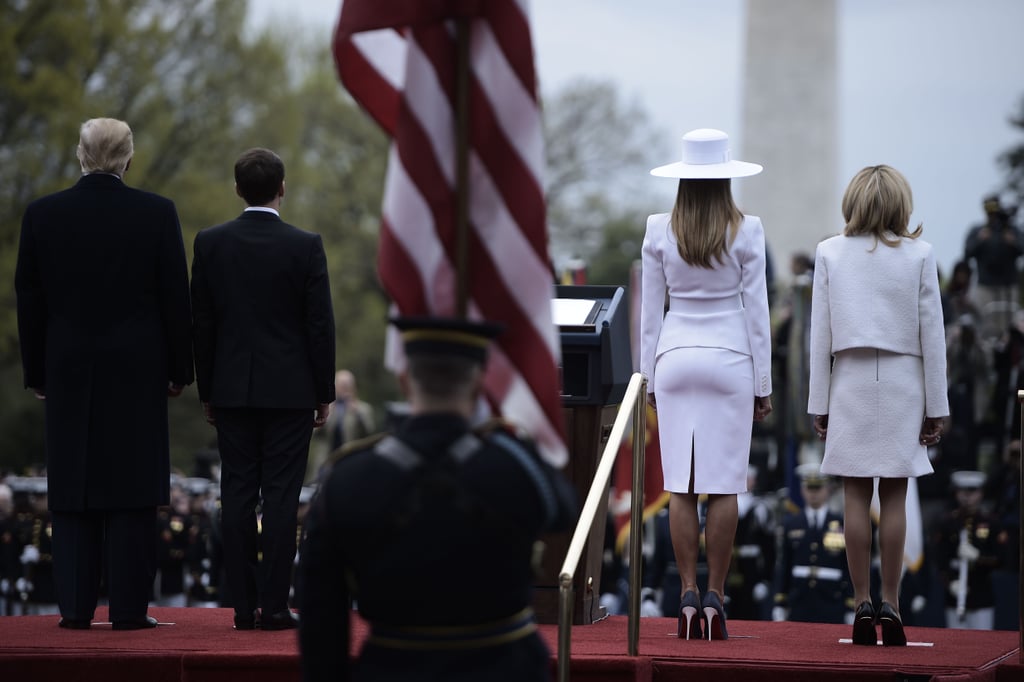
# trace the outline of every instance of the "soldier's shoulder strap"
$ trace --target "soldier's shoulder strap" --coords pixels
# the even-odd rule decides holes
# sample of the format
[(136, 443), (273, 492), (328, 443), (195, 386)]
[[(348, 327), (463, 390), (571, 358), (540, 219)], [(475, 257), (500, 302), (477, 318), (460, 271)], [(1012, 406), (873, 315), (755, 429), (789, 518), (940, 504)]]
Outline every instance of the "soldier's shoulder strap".
[(363, 437), (344, 444), (330, 453), (328, 457), (327, 464), (331, 466), (342, 459), (356, 452), (373, 448), (382, 440), (387, 437), (388, 433), (382, 432)]

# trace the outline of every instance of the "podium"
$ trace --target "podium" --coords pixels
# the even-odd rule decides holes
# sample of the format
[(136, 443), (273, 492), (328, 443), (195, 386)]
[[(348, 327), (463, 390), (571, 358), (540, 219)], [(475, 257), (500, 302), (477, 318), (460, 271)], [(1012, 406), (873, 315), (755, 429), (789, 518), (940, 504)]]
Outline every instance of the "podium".
[[(632, 372), (632, 355), (630, 351), (629, 312), (624, 287), (585, 285), (581, 286), (557, 286), (552, 315), (560, 333), (562, 362), (560, 367), (563, 411), (569, 456), (564, 472), (574, 487), (580, 508), (587, 496)], [(599, 602), (602, 565), (607, 527), (607, 499), (608, 487), (606, 483), (603, 497), (574, 576), (573, 624), (590, 624), (607, 616)], [(535, 582), (533, 607), (540, 623), (558, 623), (559, 574), (571, 540), (573, 530), (544, 537), (546, 547), (540, 573)]]

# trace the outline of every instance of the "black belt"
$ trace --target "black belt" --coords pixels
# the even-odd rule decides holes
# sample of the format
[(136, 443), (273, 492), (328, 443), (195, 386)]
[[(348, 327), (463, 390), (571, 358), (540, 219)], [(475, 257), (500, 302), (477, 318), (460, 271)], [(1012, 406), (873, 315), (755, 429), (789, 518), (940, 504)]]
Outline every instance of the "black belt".
[(504, 619), (484, 623), (450, 626), (414, 626), (372, 625), (368, 643), (376, 646), (394, 649), (428, 651), (477, 649), (505, 644), (522, 639), (536, 632), (537, 628), (532, 609), (527, 607), (517, 613)]

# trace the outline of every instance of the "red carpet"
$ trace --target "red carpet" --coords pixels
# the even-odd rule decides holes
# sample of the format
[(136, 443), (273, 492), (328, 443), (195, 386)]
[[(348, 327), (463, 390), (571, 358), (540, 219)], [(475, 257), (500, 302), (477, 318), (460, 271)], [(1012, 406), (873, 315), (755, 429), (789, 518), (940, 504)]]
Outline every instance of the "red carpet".
[[(730, 641), (681, 641), (674, 636), (675, 622), (670, 619), (642, 619), (638, 657), (627, 656), (627, 618), (612, 617), (598, 623), (573, 627), (571, 677), (574, 682), (667, 682), (671, 680), (713, 679), (719, 682), (742, 680), (746, 682), (834, 680), (839, 682), (929, 680), (936, 682), (1022, 682), (1024, 675), (1016, 632), (986, 632), (908, 627), (908, 640), (934, 644), (902, 648), (858, 647), (837, 641), (850, 635), (848, 626), (740, 621), (730, 621)], [(230, 609), (152, 608), (149, 614), (176, 625), (143, 631), (113, 632), (108, 625), (95, 625), (88, 632), (58, 629), (56, 616), (0, 617), (0, 680), (23, 680), (169, 682), (274, 682), (300, 679), (296, 632), (234, 632)], [(557, 626), (542, 624), (541, 629), (553, 653), (557, 647)], [(360, 621), (355, 646), (366, 632)]]

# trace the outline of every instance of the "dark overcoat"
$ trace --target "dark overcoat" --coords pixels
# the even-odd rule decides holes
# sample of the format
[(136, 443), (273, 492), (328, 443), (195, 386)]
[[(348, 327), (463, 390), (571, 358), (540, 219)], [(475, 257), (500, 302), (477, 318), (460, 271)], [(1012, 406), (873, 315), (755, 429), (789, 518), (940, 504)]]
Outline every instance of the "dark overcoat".
[(193, 380), (188, 275), (181, 230), (174, 204), (164, 197), (128, 187), (116, 176), (99, 173), (84, 175), (74, 187), (33, 201), (24, 212), (15, 279), (19, 333), (25, 386), (45, 391), (46, 451), (49, 507), (56, 512), (151, 507), (169, 502), (168, 382), (186, 386)]

